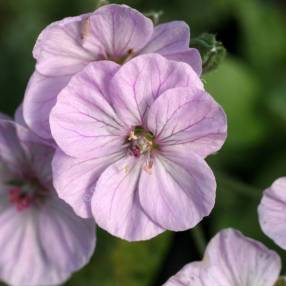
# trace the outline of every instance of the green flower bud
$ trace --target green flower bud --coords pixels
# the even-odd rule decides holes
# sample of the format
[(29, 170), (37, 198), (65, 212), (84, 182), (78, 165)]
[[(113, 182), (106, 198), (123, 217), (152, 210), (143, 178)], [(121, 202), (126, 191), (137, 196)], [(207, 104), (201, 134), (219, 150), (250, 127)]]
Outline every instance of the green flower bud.
[(203, 66), (203, 73), (206, 73), (215, 70), (224, 59), (226, 54), (226, 50), (221, 42), (217, 41), (215, 34), (204, 33), (199, 36), (191, 40), (191, 47), (196, 48), (199, 50), (202, 58)]

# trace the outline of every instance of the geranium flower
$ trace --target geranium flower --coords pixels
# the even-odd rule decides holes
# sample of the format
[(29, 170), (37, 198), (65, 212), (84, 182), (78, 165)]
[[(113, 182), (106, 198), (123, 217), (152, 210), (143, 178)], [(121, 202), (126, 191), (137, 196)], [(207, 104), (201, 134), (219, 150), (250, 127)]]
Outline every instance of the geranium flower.
[(199, 262), (193, 262), (188, 264), (181, 270), (167, 281), (163, 286), (251, 286), (274, 286), (278, 280), (281, 267), (281, 261), (278, 255), (273, 251), (266, 248), (263, 244), (245, 236), (238, 231), (231, 229), (227, 229), (218, 233), (210, 242), (207, 247), (203, 260)]
[(89, 260), (95, 248), (95, 225), (93, 221), (80, 218), (73, 212), (72, 208), (58, 197), (52, 186), (51, 167), (51, 162), (54, 150), (25, 128), (13, 122), (4, 115), (0, 115), (0, 181), (1, 186), (0, 197), (0, 245), (1, 249), (0, 264), (0, 279), (10, 285), (27, 285), (31, 286), (48, 285), (59, 285), (69, 278), (70, 274), (84, 266)]
[(286, 194), (285, 196), (286, 188), (286, 176), (278, 179), (273, 183), (271, 187), (265, 190), (264, 194), (258, 209), (260, 225), (265, 234), (271, 238), (278, 245), (282, 248), (286, 250), (286, 229), (285, 225), (286, 217)]
[(119, 68), (112, 62), (100, 62), (91, 64), (72, 79), (65, 89), (59, 95), (57, 103), (51, 113), (50, 121), (52, 134), (62, 151), (58, 151), (53, 162), (54, 183), (60, 197), (70, 204), (79, 215), (86, 217), (92, 214), (99, 225), (106, 230), (115, 235), (128, 240), (140, 240), (150, 238), (167, 229), (177, 231), (188, 229), (196, 225), (203, 217), (208, 215), (214, 206), (216, 183), (212, 172), (203, 158), (220, 149), (226, 137), (226, 117), (221, 107), (203, 89), (202, 81), (188, 64), (168, 60), (161, 56), (154, 54), (137, 57)]
[(88, 64), (95, 61), (108, 60), (121, 64), (141, 54), (152, 53), (158, 53), (172, 60), (183, 61), (191, 65), (199, 75), (202, 69), (202, 63), (198, 50), (189, 47), (190, 33), (188, 25), (182, 21), (177, 21), (161, 24), (154, 27), (152, 21), (139, 12), (125, 5), (112, 4), (104, 6), (91, 13), (65, 19), (51, 24), (41, 33), (34, 48), (33, 55), (37, 62), (35, 71), (29, 83), (24, 100), (24, 118), (32, 130), (42, 137), (49, 139), (51, 135), (48, 120), (50, 111), (56, 101), (56, 97), (59, 92), (69, 81), (72, 76), (83, 69)]

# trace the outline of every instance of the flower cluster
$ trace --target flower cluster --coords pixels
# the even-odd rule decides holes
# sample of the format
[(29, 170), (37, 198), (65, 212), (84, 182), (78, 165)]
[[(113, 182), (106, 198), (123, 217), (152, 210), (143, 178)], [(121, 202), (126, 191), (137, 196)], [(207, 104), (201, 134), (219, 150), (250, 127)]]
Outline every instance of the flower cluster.
[[(13, 119), (0, 115), (0, 163), (1, 197), (0, 218), (2, 222), (0, 240), (5, 247), (0, 259), (0, 278), (11, 285), (57, 285), (64, 282), (72, 273), (87, 264), (95, 248), (95, 224), (117, 237), (130, 241), (147, 240), (167, 230), (180, 231), (193, 228), (212, 211), (215, 203), (216, 182), (214, 174), (206, 162), (206, 157), (219, 151), (227, 136), (226, 116), (222, 108), (205, 90), (200, 76), (202, 72), (202, 61), (198, 50), (190, 47), (190, 31), (185, 22), (175, 21), (154, 26), (151, 20), (135, 10), (125, 5), (106, 5), (91, 13), (69, 18), (53, 23), (43, 30), (36, 43), (33, 52), (36, 63), (35, 70), (28, 84), (23, 102)], [(209, 244), (203, 261), (190, 264), (168, 281), (165, 285), (218, 286), (273, 286), (280, 272), (280, 261), (278, 255), (234, 230), (226, 230), (217, 235)], [(267, 190), (259, 208), (261, 224), (264, 231), (280, 245), (286, 249), (286, 232), (282, 229), (286, 213), (282, 211), (286, 202), (282, 190), (286, 188), (285, 179), (280, 179), (271, 189)], [(18, 252), (16, 260), (10, 258), (14, 252)]]
[(142, 54), (157, 53), (171, 60), (183, 61), (190, 65), (199, 76), (202, 70), (201, 58), (197, 49), (189, 48), (190, 32), (187, 23), (176, 21), (155, 26), (149, 18), (125, 5), (106, 5), (91, 13), (65, 19), (51, 24), (40, 34), (33, 51), (33, 55), (37, 62), (36, 67), (27, 88), (24, 101), (24, 114), (27, 124), (34, 132), (47, 139), (51, 139), (49, 124), (49, 114), (57, 99), (57, 95), (67, 84), (74, 75), (81, 71), (90, 63), (108, 61), (121, 65)]

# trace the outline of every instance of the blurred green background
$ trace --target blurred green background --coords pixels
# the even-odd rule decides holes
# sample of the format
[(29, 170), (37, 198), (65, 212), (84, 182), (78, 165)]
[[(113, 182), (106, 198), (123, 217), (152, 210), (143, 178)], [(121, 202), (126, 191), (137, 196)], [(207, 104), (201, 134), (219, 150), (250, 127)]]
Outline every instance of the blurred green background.
[[(166, 233), (150, 241), (137, 243), (128, 243), (112, 237), (99, 229), (97, 249), (91, 262), (87, 267), (75, 274), (66, 285), (135, 286), (160, 285), (186, 263), (201, 258), (202, 240), (196, 241), (200, 234), (206, 242), (219, 230), (226, 227), (236, 227), (246, 234), (256, 239), (262, 240), (265, 244), (279, 252), (284, 261), (283, 270), (286, 274), (286, 252), (278, 249), (261, 231), (257, 219), (257, 206), (261, 197), (261, 192), (280, 176), (286, 175), (286, 1), (238, 0), (128, 0), (114, 2), (127, 4), (144, 12), (160, 10), (165, 11), (160, 21), (183, 20), (190, 25), (193, 38), (203, 32), (211, 32), (216, 34), (218, 39), (223, 42), (228, 51), (227, 58), (216, 71), (206, 74), (203, 78), (207, 89), (224, 108), (228, 116), (229, 134), (227, 142), (222, 150), (216, 155), (208, 159), (217, 177), (218, 185), (216, 206), (210, 217), (206, 218), (197, 230), (178, 233)], [(31, 52), (38, 34), (49, 23), (64, 17), (83, 13), (96, 9), (97, 0), (0, 0), (0, 84), (1, 90), (0, 111), (12, 114), (22, 99), (28, 79), (33, 70), (34, 62)]]

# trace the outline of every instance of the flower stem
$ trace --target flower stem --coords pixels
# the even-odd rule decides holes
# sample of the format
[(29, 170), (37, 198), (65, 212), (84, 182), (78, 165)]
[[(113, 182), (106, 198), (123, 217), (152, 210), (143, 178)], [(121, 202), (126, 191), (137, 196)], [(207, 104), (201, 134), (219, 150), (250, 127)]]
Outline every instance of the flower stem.
[(238, 194), (240, 194), (256, 200), (261, 198), (262, 193), (261, 192), (258, 188), (248, 185), (223, 174), (218, 173), (216, 177), (217, 179), (218, 187), (225, 190), (230, 190)]
[(192, 237), (194, 241), (196, 247), (198, 251), (202, 258), (206, 247), (206, 242), (202, 227), (199, 225), (198, 224), (195, 228), (190, 231)]

